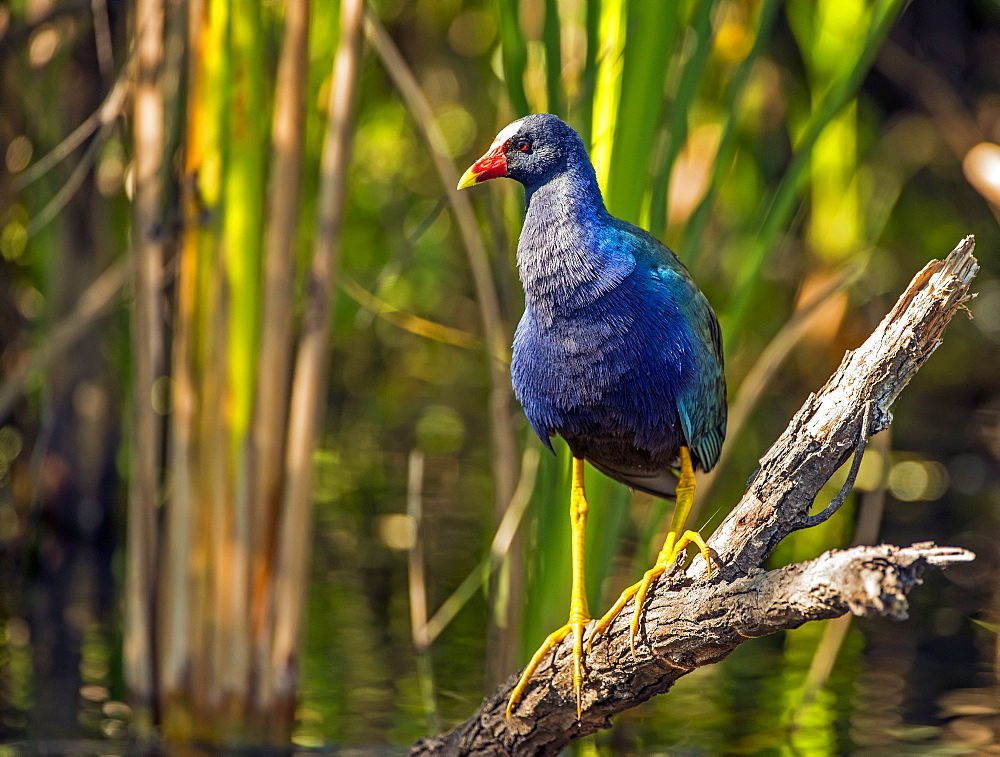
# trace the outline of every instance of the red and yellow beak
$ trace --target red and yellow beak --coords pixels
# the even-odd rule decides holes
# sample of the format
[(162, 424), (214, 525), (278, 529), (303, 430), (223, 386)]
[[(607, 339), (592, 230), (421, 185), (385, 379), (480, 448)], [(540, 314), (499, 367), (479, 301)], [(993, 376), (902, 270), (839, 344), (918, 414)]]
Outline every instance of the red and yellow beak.
[(458, 190), (495, 178), (508, 176), (506, 159), (504, 153), (505, 140), (498, 139), (493, 142), (488, 151), (473, 164), (462, 176), (457, 186)]

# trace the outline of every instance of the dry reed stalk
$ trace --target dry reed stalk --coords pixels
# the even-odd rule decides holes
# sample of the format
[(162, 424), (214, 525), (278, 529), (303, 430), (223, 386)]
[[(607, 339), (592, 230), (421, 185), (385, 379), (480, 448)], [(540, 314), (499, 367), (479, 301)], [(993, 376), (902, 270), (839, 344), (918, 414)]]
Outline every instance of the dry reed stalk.
[(164, 325), (160, 316), (160, 285), (165, 253), (161, 222), (164, 136), (164, 99), (158, 74), (163, 60), (164, 13), (161, 0), (138, 0), (135, 8), (136, 78), (133, 87), (133, 111), (136, 185), (133, 203), (133, 328), (132, 332), (134, 387), (133, 392), (134, 476), (130, 487), (127, 526), (124, 652), (126, 681), (137, 716), (137, 724), (145, 733), (151, 727), (154, 698), (154, 671), (152, 637), (157, 536), (156, 511), (161, 455), (162, 422), (153, 405), (154, 383), (164, 369)]
[[(250, 433), (246, 441), (238, 497), (242, 503), (238, 510), (237, 530), (247, 538), (249, 586), (233, 595), (241, 603), (249, 590), (249, 648), (244, 652), (250, 660), (267, 661), (272, 627), (267, 618), (272, 578), (276, 526), (281, 505), (283, 464), (287, 431), (290, 369), (294, 340), (293, 295), (305, 124), (305, 90), (307, 85), (309, 4), (306, 0), (293, 0), (286, 5), (284, 33), (278, 65), (272, 123), (270, 184), (265, 236), (261, 304), (261, 335), (255, 398)], [(246, 616), (246, 608), (234, 607), (240, 618)]]
[(305, 307), (292, 379), (282, 506), (278, 522), (274, 578), (272, 583), (274, 636), (258, 700), (268, 713), (270, 734), (278, 738), (292, 721), (297, 690), (298, 651), (301, 632), (312, 524), (313, 453), (324, 401), (327, 367), (330, 312), (338, 267), (347, 171), (349, 166), (361, 46), (362, 0), (343, 0), (341, 7), (340, 40), (335, 58), (321, 168), (315, 241), (307, 275)]

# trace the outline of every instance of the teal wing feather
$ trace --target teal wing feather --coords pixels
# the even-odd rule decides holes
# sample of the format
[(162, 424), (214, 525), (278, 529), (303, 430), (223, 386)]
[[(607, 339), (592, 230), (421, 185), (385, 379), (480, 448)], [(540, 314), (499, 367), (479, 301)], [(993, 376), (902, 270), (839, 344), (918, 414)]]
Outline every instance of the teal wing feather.
[(726, 390), (721, 334), (719, 323), (706, 299), (699, 293), (690, 300), (691, 308), (697, 311), (689, 321), (698, 333), (700, 343), (709, 349), (701, 362), (701, 377), (678, 397), (678, 408), (683, 429), (690, 449), (704, 471), (710, 471), (718, 461), (726, 433), (727, 415)]

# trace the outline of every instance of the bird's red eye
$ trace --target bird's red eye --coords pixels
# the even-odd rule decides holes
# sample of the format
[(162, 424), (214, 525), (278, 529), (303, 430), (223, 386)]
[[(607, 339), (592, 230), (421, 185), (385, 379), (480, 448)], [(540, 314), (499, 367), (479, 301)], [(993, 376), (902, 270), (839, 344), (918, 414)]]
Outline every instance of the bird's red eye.
[(531, 144), (529, 140), (525, 139), (521, 139), (516, 142), (515, 147), (518, 151), (524, 152), (528, 152), (531, 148)]

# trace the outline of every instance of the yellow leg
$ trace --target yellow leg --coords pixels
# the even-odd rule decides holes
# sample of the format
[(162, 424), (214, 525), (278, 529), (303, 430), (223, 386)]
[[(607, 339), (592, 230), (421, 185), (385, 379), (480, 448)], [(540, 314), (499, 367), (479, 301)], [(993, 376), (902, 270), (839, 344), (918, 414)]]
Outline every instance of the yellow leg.
[(706, 563), (706, 577), (711, 577), (711, 557), (706, 543), (698, 532), (683, 529), (694, 501), (695, 479), (690, 453), (687, 447), (680, 447), (681, 470), (676, 491), (676, 502), (667, 537), (653, 567), (645, 573), (641, 581), (625, 589), (612, 607), (597, 623), (588, 643), (587, 650), (588, 654), (596, 636), (605, 631), (630, 599), (635, 599), (635, 607), (630, 626), (630, 642), (633, 658), (635, 658), (635, 640), (645, 598), (652, 583), (675, 563), (677, 557), (691, 542), (697, 546)]
[(573, 466), (570, 510), (572, 541), (572, 582), (570, 614), (567, 624), (550, 634), (532, 657), (511, 694), (505, 713), (510, 718), (513, 709), (523, 693), (531, 677), (545, 655), (557, 647), (569, 633), (574, 633), (573, 654), (573, 685), (576, 698), (578, 720), (582, 713), (583, 649), (583, 636), (586, 625), (590, 620), (585, 591), (584, 566), (585, 528), (588, 506), (584, 489), (584, 459), (573, 458)]

